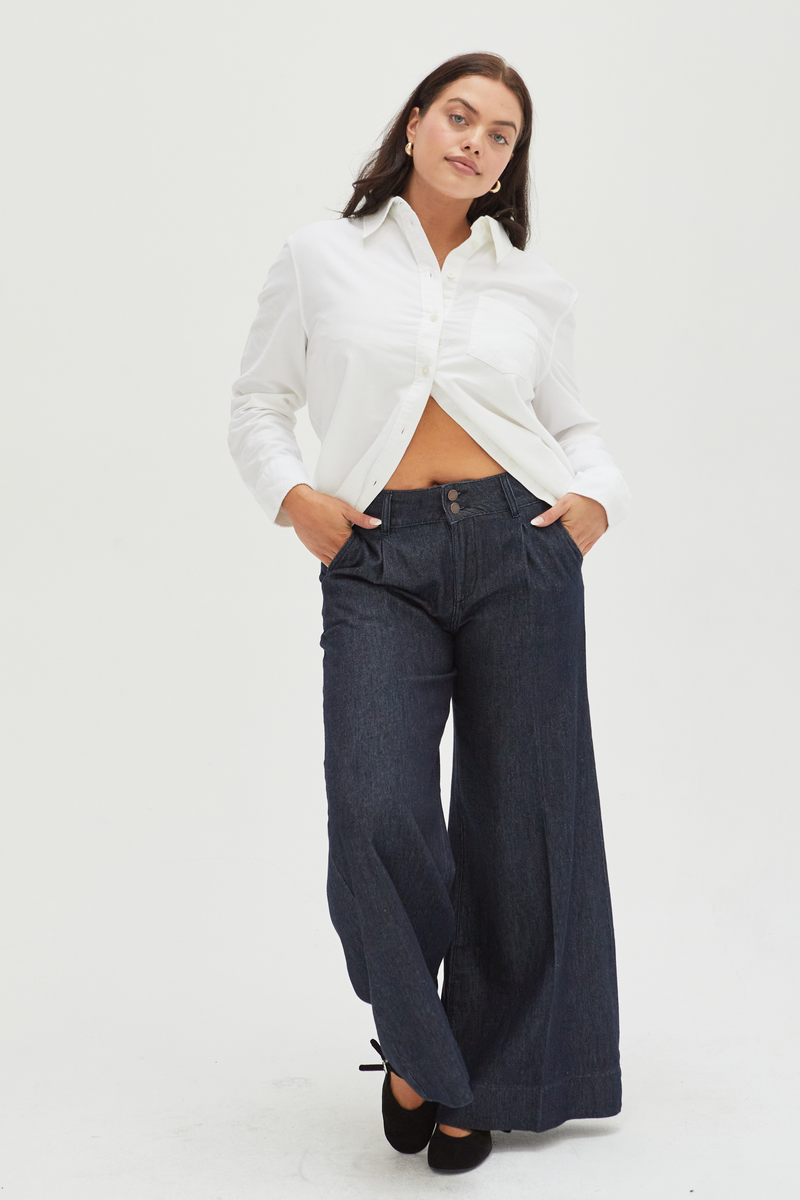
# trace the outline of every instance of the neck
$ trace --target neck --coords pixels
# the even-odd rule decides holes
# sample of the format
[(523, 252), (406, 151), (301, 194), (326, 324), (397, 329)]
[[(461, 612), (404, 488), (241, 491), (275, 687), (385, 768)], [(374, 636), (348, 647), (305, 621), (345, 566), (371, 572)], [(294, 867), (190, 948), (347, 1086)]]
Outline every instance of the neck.
[(415, 170), (401, 196), (415, 212), (440, 264), (450, 251), (467, 239), (471, 233), (467, 215), (472, 199), (457, 199), (447, 196), (426, 184)]

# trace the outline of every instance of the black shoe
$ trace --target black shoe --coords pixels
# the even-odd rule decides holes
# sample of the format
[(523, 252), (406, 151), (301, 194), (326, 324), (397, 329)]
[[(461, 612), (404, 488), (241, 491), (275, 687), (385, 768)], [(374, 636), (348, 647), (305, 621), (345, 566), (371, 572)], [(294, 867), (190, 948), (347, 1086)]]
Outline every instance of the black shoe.
[(468, 1135), (459, 1137), (445, 1134), (437, 1125), (428, 1145), (427, 1161), (430, 1168), (436, 1171), (453, 1173), (468, 1171), (480, 1165), (488, 1156), (492, 1149), (492, 1136), (489, 1130), (473, 1130)]
[(374, 1039), (370, 1039), (371, 1045), (376, 1049), (382, 1060), (382, 1064), (361, 1064), (359, 1070), (386, 1070), (382, 1093), (382, 1111), (385, 1135), (392, 1147), (402, 1153), (419, 1153), (428, 1143), (435, 1126), (438, 1104), (434, 1101), (425, 1101), (415, 1109), (406, 1109), (399, 1103), (391, 1089), (390, 1074), (391, 1066), (384, 1057), (379, 1043)]

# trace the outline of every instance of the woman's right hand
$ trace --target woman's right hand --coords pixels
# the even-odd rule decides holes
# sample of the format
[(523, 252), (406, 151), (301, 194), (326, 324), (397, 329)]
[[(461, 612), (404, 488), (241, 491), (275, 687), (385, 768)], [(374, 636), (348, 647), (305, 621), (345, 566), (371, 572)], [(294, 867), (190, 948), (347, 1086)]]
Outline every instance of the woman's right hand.
[(328, 566), (350, 535), (352, 525), (357, 524), (366, 528), (373, 528), (381, 524), (380, 519), (366, 515), (345, 502), (327, 494), (316, 491), (307, 484), (297, 484), (289, 491), (282, 502), (282, 507), (289, 517), (296, 534), (311, 553)]

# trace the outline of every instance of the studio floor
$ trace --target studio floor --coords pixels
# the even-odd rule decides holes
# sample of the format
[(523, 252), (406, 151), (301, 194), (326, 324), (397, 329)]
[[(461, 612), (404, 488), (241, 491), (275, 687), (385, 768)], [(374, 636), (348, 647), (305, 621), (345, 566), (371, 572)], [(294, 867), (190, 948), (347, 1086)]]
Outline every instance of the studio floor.
[[(63, 1046), (60, 1059), (40, 1048), (18, 1056), (4, 1075), (4, 1124), (10, 1136), (3, 1153), (2, 1194), (4, 1200), (286, 1200), (306, 1195), (343, 1200), (431, 1196), (540, 1197), (556, 1200), (608, 1197), (614, 1200), (668, 1200), (692, 1196), (700, 1200), (795, 1200), (797, 1180), (791, 1153), (795, 1084), (774, 1062), (771, 1069), (755, 1044), (677, 1047), (666, 1039), (658, 1055), (657, 1037), (626, 1055), (624, 1111), (614, 1119), (572, 1121), (544, 1134), (495, 1132), (493, 1153), (476, 1171), (450, 1177), (432, 1174), (423, 1153), (402, 1157), (384, 1142), (380, 1114), (381, 1074), (358, 1072), (359, 1042), (353, 1029), (336, 1050), (315, 1047), (306, 1030), (284, 1029), (272, 1061), (249, 1061), (241, 1054), (190, 1063), (148, 1054), (145, 1046), (98, 1066), (97, 1058)], [(365, 1038), (361, 1061), (372, 1061)]]

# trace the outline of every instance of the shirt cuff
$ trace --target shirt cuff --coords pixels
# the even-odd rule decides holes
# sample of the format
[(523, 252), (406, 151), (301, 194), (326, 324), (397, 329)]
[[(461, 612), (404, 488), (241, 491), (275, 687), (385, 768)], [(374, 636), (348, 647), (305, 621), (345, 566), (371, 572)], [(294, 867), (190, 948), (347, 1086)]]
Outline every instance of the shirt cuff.
[(618, 525), (627, 515), (631, 498), (629, 489), (623, 477), (619, 473), (613, 480), (603, 481), (578, 473), (572, 483), (566, 490), (596, 500), (605, 508), (609, 528)]
[(312, 480), (301, 461), (294, 460), (281, 465), (276, 472), (275, 464), (261, 478), (256, 486), (255, 497), (271, 522), (278, 526), (292, 527), (292, 523), (288, 515), (282, 507), (282, 502), (289, 490), (299, 484), (303, 483), (313, 487)]

